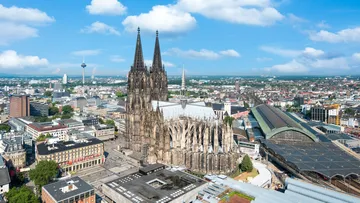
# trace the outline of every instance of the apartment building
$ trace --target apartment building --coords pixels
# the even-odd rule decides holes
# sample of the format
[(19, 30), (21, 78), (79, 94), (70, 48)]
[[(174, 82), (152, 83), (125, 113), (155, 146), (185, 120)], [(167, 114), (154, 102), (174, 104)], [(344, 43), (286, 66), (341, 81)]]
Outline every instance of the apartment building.
[(104, 145), (102, 141), (96, 138), (83, 138), (79, 139), (75, 139), (70, 141), (49, 142), (45, 142), (41, 143), (36, 146), (36, 161), (47, 160), (52, 160), (56, 161), (59, 165), (65, 172), (76, 171), (96, 165), (103, 164), (105, 160), (104, 151)]
[(44, 135), (49, 134), (53, 137), (56, 137), (60, 139), (61, 140), (67, 140), (67, 133), (68, 129), (67, 126), (59, 123), (53, 122), (43, 122), (39, 123), (33, 123), (29, 124), (27, 128), (26, 127), (26, 132), (30, 134), (35, 141), (42, 133)]

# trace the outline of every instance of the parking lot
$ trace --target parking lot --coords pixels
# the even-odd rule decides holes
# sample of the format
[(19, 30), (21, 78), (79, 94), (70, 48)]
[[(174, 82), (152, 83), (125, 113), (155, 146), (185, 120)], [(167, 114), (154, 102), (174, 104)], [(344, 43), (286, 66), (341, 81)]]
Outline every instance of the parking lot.
[(104, 183), (127, 175), (138, 171), (139, 167), (138, 161), (131, 158), (118, 151), (118, 145), (119, 139), (114, 141), (108, 141), (104, 142), (105, 153), (106, 157), (104, 165), (100, 165), (78, 171), (75, 175), (80, 177), (95, 188), (97, 194), (101, 197), (103, 197), (101, 186)]

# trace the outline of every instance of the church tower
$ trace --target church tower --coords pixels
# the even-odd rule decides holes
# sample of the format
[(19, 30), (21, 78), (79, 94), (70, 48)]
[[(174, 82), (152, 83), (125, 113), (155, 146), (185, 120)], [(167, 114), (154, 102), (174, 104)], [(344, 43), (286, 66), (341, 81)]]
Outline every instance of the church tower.
[(127, 116), (126, 122), (127, 140), (126, 139), (127, 146), (134, 150), (139, 152), (141, 151), (143, 130), (143, 125), (142, 125), (146, 112), (151, 111), (151, 93), (150, 84), (149, 73), (146, 66), (145, 66), (142, 48), (140, 33), (140, 29), (138, 27), (138, 32), (135, 51), (134, 62), (128, 74), (128, 81), (126, 106)]
[(151, 100), (166, 101), (168, 100), (168, 83), (167, 76), (164, 65), (162, 63), (160, 47), (159, 39), (158, 35), (158, 31), (156, 31), (156, 38), (154, 52), (153, 61), (152, 66), (150, 70), (150, 85), (152, 90), (151, 91)]

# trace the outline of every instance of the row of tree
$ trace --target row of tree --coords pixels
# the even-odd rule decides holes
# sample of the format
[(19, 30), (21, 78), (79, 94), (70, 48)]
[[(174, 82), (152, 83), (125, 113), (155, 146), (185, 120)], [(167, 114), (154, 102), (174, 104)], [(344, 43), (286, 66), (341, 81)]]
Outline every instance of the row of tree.
[[(30, 170), (29, 174), (30, 180), (34, 182), (37, 193), (40, 197), (41, 192), (41, 188), (45, 185), (49, 184), (53, 179), (57, 177), (59, 173), (59, 169), (58, 164), (54, 161), (41, 161), (36, 165), (35, 169)], [(25, 186), (20, 186), (22, 187), (14, 187), (9, 190), (9, 192), (5, 193), (6, 200), (10, 203), (38, 203), (40, 202), (39, 197), (34, 194), (29, 188)]]

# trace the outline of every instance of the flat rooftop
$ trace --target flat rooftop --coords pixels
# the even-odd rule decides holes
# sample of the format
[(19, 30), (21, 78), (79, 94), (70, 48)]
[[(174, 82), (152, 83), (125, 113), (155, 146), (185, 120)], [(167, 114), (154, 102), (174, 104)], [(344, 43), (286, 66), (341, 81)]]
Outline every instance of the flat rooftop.
[(147, 175), (145, 175), (139, 172), (131, 174), (127, 176), (105, 183), (110, 188), (117, 193), (120, 194), (128, 199), (133, 202), (167, 202), (171, 201), (188, 192), (206, 183), (205, 181), (187, 173), (179, 171), (171, 171), (166, 169), (162, 169)]
[(68, 179), (67, 179), (56, 182), (43, 186), (43, 190), (44, 189), (58, 202), (83, 193), (90, 192), (94, 193), (92, 186), (91, 186), (79, 177), (73, 177)]
[(61, 124), (57, 124), (50, 122), (43, 122), (39, 123), (32, 123), (28, 125), (28, 126), (37, 131), (49, 131), (54, 130), (67, 128), (67, 126)]
[(47, 155), (59, 152), (65, 151), (82, 147), (84, 147), (98, 144), (103, 143), (102, 141), (96, 138), (90, 138), (92, 139), (88, 139), (80, 141), (75, 142), (75, 141), (60, 142), (53, 144), (48, 144), (44, 142), (37, 145), (37, 151), (39, 155)]

